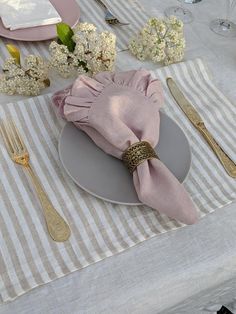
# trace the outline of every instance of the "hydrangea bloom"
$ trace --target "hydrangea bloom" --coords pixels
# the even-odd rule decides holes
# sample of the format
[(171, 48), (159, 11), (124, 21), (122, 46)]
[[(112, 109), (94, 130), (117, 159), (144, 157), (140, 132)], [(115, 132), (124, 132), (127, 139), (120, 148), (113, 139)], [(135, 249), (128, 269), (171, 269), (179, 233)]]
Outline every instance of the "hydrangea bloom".
[(6, 93), (10, 95), (18, 94), (26, 96), (32, 96), (39, 95), (42, 89), (49, 86), (50, 82), (48, 78), (48, 67), (44, 60), (38, 56), (30, 55), (25, 58), (24, 62), (24, 66), (18, 64), (14, 58), (10, 58), (6, 60), (3, 66), (3, 73), (0, 77), (0, 92)]
[(73, 75), (76, 71), (80, 74), (86, 73), (92, 75), (102, 71), (113, 71), (116, 55), (116, 36), (112, 33), (106, 31), (99, 33), (94, 25), (89, 23), (79, 23), (74, 30), (73, 40), (76, 44), (73, 52), (69, 52), (68, 48), (64, 45), (59, 44), (54, 41), (50, 45), (49, 49), (51, 57), (51, 61), (50, 62), (51, 66), (57, 70), (61, 76), (66, 77)]
[(185, 45), (185, 41), (183, 31), (183, 22), (179, 20), (173, 16), (172, 17), (164, 19), (153, 18), (149, 19), (147, 23), (134, 38), (130, 41), (129, 46), (129, 50), (140, 60), (145, 60), (149, 59), (156, 63), (162, 62), (166, 65), (177, 62), (181, 61), (184, 55)]

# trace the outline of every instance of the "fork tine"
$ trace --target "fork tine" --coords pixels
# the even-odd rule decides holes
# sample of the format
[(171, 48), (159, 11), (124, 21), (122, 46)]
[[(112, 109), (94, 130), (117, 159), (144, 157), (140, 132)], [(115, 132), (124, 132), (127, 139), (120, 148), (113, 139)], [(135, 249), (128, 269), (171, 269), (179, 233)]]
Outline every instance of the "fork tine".
[(130, 23), (128, 23), (120, 22), (117, 18), (114, 18), (110, 19), (106, 19), (106, 21), (109, 25), (113, 26), (117, 25), (124, 26), (130, 25)]
[(15, 137), (19, 146), (21, 147), (21, 150), (26, 151), (27, 151), (26, 147), (22, 138), (16, 126), (16, 125), (13, 120), (11, 122), (12, 128), (14, 131)]
[(119, 21), (118, 24), (121, 26), (127, 26), (131, 24), (129, 23), (124, 23)]
[(11, 139), (15, 148), (18, 153), (21, 153), (25, 151), (24, 146), (23, 146), (19, 137), (19, 135), (17, 131), (16, 127), (13, 121), (14, 120), (10, 120), (8, 124), (8, 126), (10, 133)]
[(9, 120), (7, 124), (5, 122), (5, 127), (7, 135), (13, 149), (13, 153), (17, 153), (19, 151), (17, 143), (15, 138), (14, 133), (12, 129), (11, 123)]
[(14, 149), (11, 142), (10, 143), (9, 137), (7, 132), (5, 123), (1, 120), (0, 123), (0, 132), (4, 141), (5, 145), (9, 155), (12, 156), (13, 152), (14, 154)]
[(129, 25), (129, 23), (124, 23), (122, 22), (117, 18), (108, 10), (107, 9), (105, 17), (105, 21), (110, 25), (119, 25), (121, 26), (125, 25)]

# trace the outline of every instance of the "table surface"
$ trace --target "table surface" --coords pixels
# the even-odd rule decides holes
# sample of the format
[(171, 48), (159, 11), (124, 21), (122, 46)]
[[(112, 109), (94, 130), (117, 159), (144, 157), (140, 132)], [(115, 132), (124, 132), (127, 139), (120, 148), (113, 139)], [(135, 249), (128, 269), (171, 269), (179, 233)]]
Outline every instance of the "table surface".
[[(203, 308), (214, 309), (219, 304), (230, 302), (236, 295), (235, 289), (236, 283), (236, 229), (235, 225), (236, 217), (236, 203), (218, 210), (203, 219), (197, 224), (164, 234), (159, 235), (120, 254), (104, 260), (32, 291), (10, 303), (0, 305), (0, 314), (9, 314), (16, 313), (16, 308), (18, 314), (45, 313), (51, 314), (106, 313), (185, 314), (193, 314), (206, 313)], [(236, 104), (236, 91), (235, 87), (236, 79), (236, 39), (222, 38), (209, 30), (209, 23), (213, 18), (224, 17), (226, 0), (204, 0), (196, 5), (185, 5), (193, 12), (195, 19), (192, 24), (186, 25), (185, 30), (187, 42), (186, 60), (201, 57), (208, 66), (214, 81), (223, 92)], [(174, 0), (138, 0), (151, 15), (159, 15), (167, 6), (179, 3)], [(151, 69), (154, 65), (150, 63), (140, 63), (126, 52), (121, 52), (118, 57), (118, 67), (125, 70), (142, 66)], [(0, 95), (0, 101), (1, 105), (23, 98)], [(69, 84), (62, 80), (52, 85), (51, 91), (55, 91), (60, 83), (60, 88)], [(236, 20), (236, 8), (232, 19)]]

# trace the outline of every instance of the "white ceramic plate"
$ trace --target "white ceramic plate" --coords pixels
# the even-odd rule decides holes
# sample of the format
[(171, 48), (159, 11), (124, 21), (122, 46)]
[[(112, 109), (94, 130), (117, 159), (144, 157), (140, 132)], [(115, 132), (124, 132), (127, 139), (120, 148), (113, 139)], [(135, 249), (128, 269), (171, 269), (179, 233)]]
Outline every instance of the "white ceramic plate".
[[(90, 138), (83, 132), (78, 129), (71, 123), (67, 123), (62, 131), (59, 141), (59, 155), (64, 168), (77, 185), (89, 193), (97, 197), (110, 202), (128, 205), (141, 205), (133, 185), (132, 177), (122, 162), (122, 161), (104, 153), (100, 148), (96, 146)], [(191, 164), (191, 152), (189, 143), (182, 129), (170, 118), (165, 114), (161, 112), (160, 133), (160, 141), (155, 149), (158, 153), (159, 158), (178, 179), (181, 183), (184, 181), (189, 171)]]

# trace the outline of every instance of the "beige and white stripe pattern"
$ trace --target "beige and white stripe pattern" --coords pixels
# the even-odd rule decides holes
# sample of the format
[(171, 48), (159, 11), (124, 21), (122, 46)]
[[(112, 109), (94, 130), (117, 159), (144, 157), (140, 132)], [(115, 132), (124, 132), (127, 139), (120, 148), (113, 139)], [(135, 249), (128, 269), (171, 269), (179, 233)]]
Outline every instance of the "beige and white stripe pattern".
[(165, 111), (176, 120), (189, 137), (193, 154), (192, 169), (186, 184), (187, 189), (203, 213), (211, 212), (214, 208), (221, 207), (231, 202), (236, 197), (236, 184), (235, 180), (229, 177), (214, 154), (200, 134), (195, 129), (177, 105), (168, 91), (166, 83), (166, 77), (173, 77), (178, 83), (184, 93), (195, 107), (202, 117), (210, 131), (222, 147), (231, 158), (236, 162), (236, 123), (236, 108), (213, 84), (208, 74), (208, 70), (200, 59), (195, 60), (172, 65), (153, 72), (154, 77), (156, 75), (162, 80), (165, 91), (166, 98), (166, 104)]
[[(127, 21), (131, 24), (127, 26), (119, 26), (114, 27), (110, 26), (105, 22), (104, 17), (104, 11), (100, 5), (94, 0), (78, 0), (78, 2), (80, 9), (81, 22), (90, 22), (97, 26), (100, 31), (104, 30), (108, 30), (115, 33), (117, 37), (117, 50), (119, 51), (127, 49), (128, 43), (131, 37), (133, 37), (145, 23), (149, 16), (137, 1), (133, 0), (108, 0), (104, 1), (116, 16), (122, 21)], [(40, 55), (46, 59), (49, 57), (48, 48), (51, 41), (37, 42), (30, 42), (14, 41), (7, 39), (2, 38), (2, 42), (0, 39), (0, 66), (2, 66), (3, 62), (9, 55), (4, 45), (7, 43), (11, 43), (17, 46), (21, 50), (22, 55), (26, 55), (31, 54)]]
[[(62, 168), (57, 151), (58, 138), (64, 122), (57, 119), (50, 102), (50, 94), (2, 106), (0, 106), (0, 118), (4, 119), (11, 115), (23, 136), (30, 153), (31, 161), (53, 204), (69, 223), (72, 230), (72, 235), (69, 241), (62, 243), (54, 243), (48, 235), (40, 206), (37, 201), (27, 177), (20, 166), (15, 165), (10, 159), (2, 143), (0, 147), (0, 280), (0, 294), (3, 301), (9, 301), (37, 286), (44, 284), (67, 274), (125, 250), (153, 236), (184, 226), (178, 222), (170, 219), (147, 207), (134, 207), (121, 206), (108, 203), (91, 196), (77, 187), (68, 176)], [(210, 80), (202, 61), (197, 59), (153, 71), (153, 75), (159, 77), (163, 82), (166, 102), (165, 111), (179, 123), (189, 138), (192, 150), (192, 167), (185, 185), (198, 207), (202, 217), (218, 208), (230, 203), (236, 199), (235, 181), (226, 174), (221, 165), (206, 143), (190, 123), (175, 103), (167, 90), (165, 82), (166, 77), (170, 76), (175, 79), (203, 117), (211, 131), (230, 156), (236, 161), (235, 143), (236, 139), (236, 109), (214, 85)]]
[(145, 23), (148, 19), (149, 15), (141, 6), (138, 1), (130, 0), (102, 0), (108, 6), (112, 13), (122, 21), (131, 23), (127, 26), (109, 26), (104, 20), (104, 9), (96, 3), (96, 0), (80, 0), (79, 2), (81, 10), (81, 20), (90, 22), (96, 25), (98, 29), (102, 30), (106, 29), (115, 33), (117, 37), (117, 45), (118, 51), (122, 50), (127, 49), (128, 43), (131, 38), (143, 27)]

